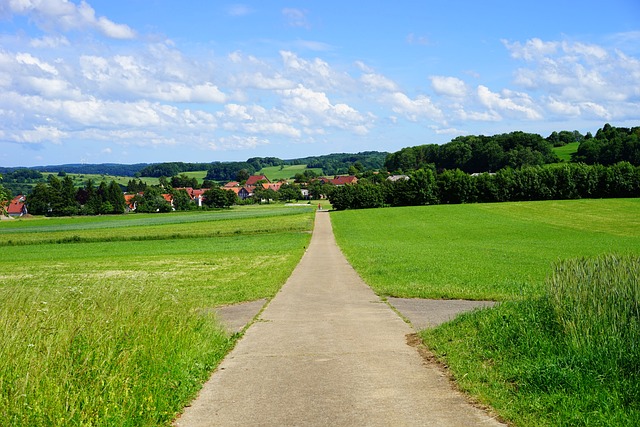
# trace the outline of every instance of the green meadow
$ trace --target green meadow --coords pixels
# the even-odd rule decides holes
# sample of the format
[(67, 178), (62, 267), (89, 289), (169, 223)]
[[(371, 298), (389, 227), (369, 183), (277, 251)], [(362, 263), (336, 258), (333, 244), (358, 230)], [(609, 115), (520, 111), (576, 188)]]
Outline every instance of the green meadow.
[(566, 162), (570, 162), (573, 153), (577, 152), (578, 148), (580, 144), (579, 142), (573, 142), (560, 147), (554, 147), (553, 152), (562, 160)]
[(169, 425), (176, 415), (192, 398), (239, 336), (223, 332), (211, 308), (222, 305), (273, 297), (288, 277), (308, 245), (313, 222), (313, 209), (301, 207), (243, 208), (198, 214), (135, 215), (3, 221), (0, 225), (0, 238), (3, 243), (0, 267), (0, 425), (58, 426), (77, 425), (110, 426), (142, 426)]
[(331, 215), (337, 239), (347, 257), (362, 276), (379, 294), (406, 297), (490, 299), (502, 301), (496, 307), (467, 313), (437, 328), (421, 331), (420, 335), (426, 345), (447, 368), (459, 387), (480, 404), (490, 406), (501, 419), (515, 426), (640, 426), (640, 214), (640, 199), (613, 199), (440, 206), (335, 212)]
[[(257, 174), (262, 174), (266, 176), (271, 181), (285, 180), (294, 178), (297, 173), (302, 173), (307, 169), (307, 165), (285, 165), (281, 167), (279, 166), (266, 167), (260, 170)], [(322, 175), (322, 168), (313, 168), (309, 170), (313, 171), (318, 175)]]
[(544, 294), (544, 280), (556, 260), (614, 252), (640, 254), (640, 199), (608, 199), (486, 204), (452, 205), (344, 211), (334, 212), (331, 216), (337, 241), (354, 267), (378, 294), (401, 297), (508, 300)]

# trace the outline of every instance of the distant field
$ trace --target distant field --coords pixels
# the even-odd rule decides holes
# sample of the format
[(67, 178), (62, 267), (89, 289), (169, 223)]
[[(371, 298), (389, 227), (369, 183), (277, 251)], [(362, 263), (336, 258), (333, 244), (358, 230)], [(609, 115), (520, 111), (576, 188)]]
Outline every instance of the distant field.
[(545, 277), (556, 260), (612, 252), (640, 254), (640, 199), (605, 199), (514, 203), (447, 205), (332, 212), (331, 216), (337, 240), (348, 259), (369, 285), (379, 294), (403, 297), (480, 299), (506, 300), (541, 295)]
[[(294, 178), (295, 174), (302, 173), (307, 169), (306, 165), (291, 165), (289, 166), (284, 166), (281, 168), (280, 166), (266, 167), (259, 171), (258, 174), (263, 174), (268, 177), (272, 181), (276, 181), (282, 179), (289, 179)], [(322, 175), (322, 168), (313, 168), (309, 170), (313, 171), (318, 175)]]
[(571, 155), (577, 151), (580, 143), (578, 142), (574, 142), (561, 147), (554, 147), (553, 150), (558, 156), (562, 160), (567, 162), (571, 162)]
[(245, 207), (217, 212), (177, 214), (133, 215), (4, 221), (0, 222), (0, 240), (6, 244), (9, 239), (21, 245), (4, 247), (0, 263), (0, 425), (169, 425), (174, 416), (190, 400), (235, 341), (222, 332), (217, 321), (208, 309), (216, 306), (274, 296), (298, 262), (308, 244), (313, 223), (313, 209), (304, 207)]
[(201, 184), (203, 180), (204, 180), (208, 172), (209, 171), (204, 170), (202, 171), (195, 171), (185, 172), (181, 173), (184, 174), (190, 177), (195, 177), (198, 181)]
[[(103, 181), (108, 182), (115, 181), (119, 184), (126, 186), (130, 180), (139, 178), (123, 176), (106, 175), (96, 174), (79, 174), (67, 173), (74, 181), (75, 186), (79, 187), (84, 185), (89, 179), (93, 180), (96, 185)], [(141, 177), (140, 180), (150, 185), (155, 185), (159, 184), (159, 179), (151, 177)], [(49, 175), (56, 175), (58, 174), (42, 173), (46, 181)]]

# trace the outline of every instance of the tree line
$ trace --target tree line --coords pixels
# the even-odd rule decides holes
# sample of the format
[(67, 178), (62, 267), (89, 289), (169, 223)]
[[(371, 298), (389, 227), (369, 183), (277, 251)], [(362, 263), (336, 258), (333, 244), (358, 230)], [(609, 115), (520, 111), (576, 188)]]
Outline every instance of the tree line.
[(419, 169), (411, 172), (403, 178), (394, 181), (362, 179), (356, 184), (336, 187), (329, 192), (329, 199), (335, 210), (398, 206), (469, 203), (482, 203), (520, 201), (557, 200), (587, 198), (609, 198), (640, 197), (640, 166), (635, 166), (628, 162), (621, 162), (607, 166), (599, 164), (569, 163), (538, 166), (529, 166), (518, 169), (506, 168), (494, 173), (484, 173), (471, 175), (459, 169), (436, 171), (432, 168)]
[(505, 168), (516, 169), (529, 166), (539, 166), (561, 162), (552, 149), (575, 141), (579, 143), (577, 152), (572, 155), (572, 162), (581, 163), (611, 165), (625, 160), (635, 166), (640, 165), (640, 127), (626, 128), (606, 124), (592, 136), (590, 132), (584, 135), (577, 131), (568, 131), (554, 132), (546, 138), (536, 134), (519, 131), (491, 136), (475, 135), (458, 137), (445, 144), (429, 144), (404, 148), (387, 156), (384, 165), (387, 171), (398, 173), (408, 172), (424, 168), (433, 168), (438, 171), (458, 169), (468, 173), (495, 172)]
[(83, 187), (76, 188), (71, 177), (67, 175), (61, 179), (54, 175), (49, 175), (47, 183), (38, 183), (26, 199), (29, 213), (36, 215), (59, 216), (110, 214), (120, 214), (125, 212), (125, 201), (122, 189), (114, 180), (107, 184), (104, 180), (97, 187), (93, 180), (88, 180)]

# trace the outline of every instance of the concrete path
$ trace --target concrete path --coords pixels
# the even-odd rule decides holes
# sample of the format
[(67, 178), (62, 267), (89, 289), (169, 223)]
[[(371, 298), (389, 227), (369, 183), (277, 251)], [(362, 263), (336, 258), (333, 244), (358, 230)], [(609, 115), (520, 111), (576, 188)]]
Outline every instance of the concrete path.
[(199, 396), (174, 425), (182, 427), (209, 426), (493, 426), (502, 425), (482, 411), (469, 404), (462, 395), (454, 391), (446, 378), (438, 368), (424, 361), (415, 348), (406, 344), (414, 330), (375, 295), (350, 266), (335, 243), (328, 212), (318, 212), (311, 244), (301, 261), (279, 293), (268, 305), (205, 385)]

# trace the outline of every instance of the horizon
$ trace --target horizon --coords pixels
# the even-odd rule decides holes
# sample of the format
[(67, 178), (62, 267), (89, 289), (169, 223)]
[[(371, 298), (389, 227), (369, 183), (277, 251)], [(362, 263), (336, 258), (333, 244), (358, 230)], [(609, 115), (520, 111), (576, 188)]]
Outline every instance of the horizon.
[(470, 0), (377, 2), (366, 7), (348, 2), (297, 0), (277, 5), (252, 0), (241, 2), (211, 2), (75, 0), (7, 1), (0, 3), (0, 166), (10, 168), (73, 164), (204, 163), (243, 161), (252, 157), (299, 158), (368, 151), (391, 152), (416, 145), (447, 143), (457, 136), (502, 134), (519, 130), (544, 136), (564, 130), (594, 133), (606, 123), (616, 127), (640, 126), (640, 3), (634, 0), (583, 1), (520, 3), (496, 0), (482, 4)]

